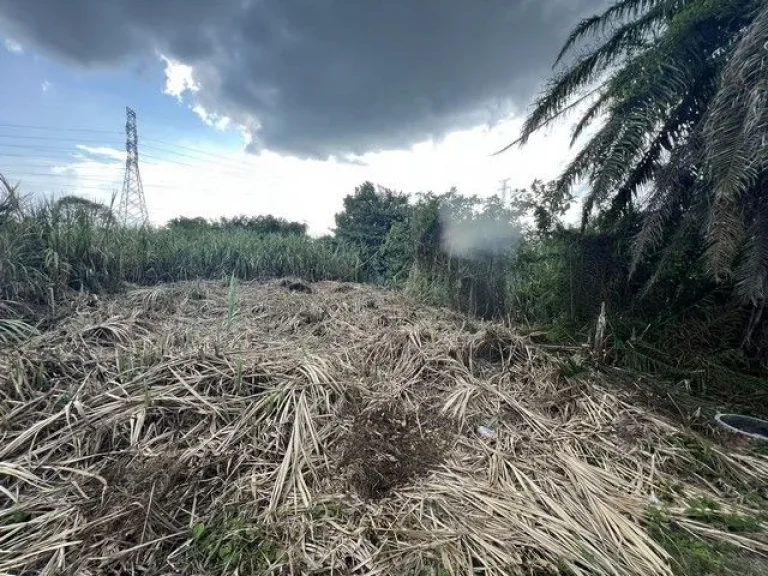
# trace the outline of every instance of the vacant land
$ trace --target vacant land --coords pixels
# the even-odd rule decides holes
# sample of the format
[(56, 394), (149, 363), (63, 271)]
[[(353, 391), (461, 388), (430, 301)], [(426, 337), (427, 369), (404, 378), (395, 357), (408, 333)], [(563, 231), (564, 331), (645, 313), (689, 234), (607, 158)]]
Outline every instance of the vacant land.
[(0, 573), (135, 574), (473, 574), (613, 574), (618, 575), (760, 573), (759, 555), (768, 553), (765, 506), (768, 459), (754, 444), (700, 437), (646, 407), (579, 358), (558, 359), (501, 324), (478, 322), (448, 311), (420, 306), (403, 295), (354, 284), (289, 280), (266, 283), (195, 282), (129, 290), (117, 297), (73, 296), (57, 307), (36, 333), (8, 324), (0, 348)]

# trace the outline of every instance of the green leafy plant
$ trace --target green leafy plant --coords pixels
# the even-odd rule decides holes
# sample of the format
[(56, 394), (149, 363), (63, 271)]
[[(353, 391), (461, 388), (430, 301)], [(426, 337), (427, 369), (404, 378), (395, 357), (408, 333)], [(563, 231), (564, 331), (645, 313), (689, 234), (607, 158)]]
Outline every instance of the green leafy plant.
[[(583, 229), (611, 230), (638, 219), (627, 272), (651, 286), (682, 262), (674, 281), (683, 284), (693, 261), (703, 260), (707, 279), (727, 283), (732, 306), (750, 306), (750, 320), (741, 325), (742, 337), (747, 345), (763, 331), (765, 299), (768, 289), (768, 216), (766, 134), (768, 103), (764, 88), (768, 70), (763, 51), (768, 38), (768, 7), (760, 0), (616, 0), (601, 13), (582, 21), (570, 34), (557, 59), (561, 67), (526, 120), (519, 143), (574, 109), (581, 113), (573, 133), (573, 144), (588, 134), (585, 143), (555, 184), (564, 195), (585, 180), (589, 185), (583, 204)], [(645, 189), (651, 189), (644, 203), (637, 202)]]
[(192, 567), (200, 567), (209, 572), (219, 574), (230, 574), (234, 572), (242, 574), (261, 574), (269, 566), (277, 561), (281, 554), (279, 548), (262, 531), (239, 518), (228, 513), (203, 521), (198, 521), (190, 527), (190, 542), (188, 560)]

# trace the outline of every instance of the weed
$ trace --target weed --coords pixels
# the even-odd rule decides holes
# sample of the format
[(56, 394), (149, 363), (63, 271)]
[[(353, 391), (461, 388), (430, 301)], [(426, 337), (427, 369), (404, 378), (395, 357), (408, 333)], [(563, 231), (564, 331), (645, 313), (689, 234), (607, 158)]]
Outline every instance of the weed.
[(30, 521), (32, 518), (30, 514), (18, 508), (16, 508), (3, 520), (2, 525), (6, 526), (11, 525), (22, 524)]
[(559, 371), (560, 375), (566, 378), (572, 378), (584, 373), (588, 370), (588, 366), (583, 356), (577, 355), (574, 354), (566, 359), (560, 366)]
[(0, 318), (0, 343), (6, 344), (23, 342), (33, 336), (38, 334), (37, 329), (21, 320), (15, 319), (4, 319)]
[(742, 532), (755, 533), (764, 531), (763, 518), (759, 516), (750, 516), (733, 512), (726, 512), (722, 510), (720, 505), (713, 501), (706, 498), (701, 498), (691, 503), (686, 513), (687, 517), (693, 519), (712, 525), (720, 529), (732, 532)]
[(670, 554), (676, 574), (680, 576), (694, 576), (719, 575), (724, 573), (728, 554), (734, 552), (729, 545), (718, 543), (712, 543), (706, 542), (683, 530), (667, 518), (663, 511), (653, 508), (648, 511), (647, 518), (649, 523), (648, 528), (649, 534)]
[(243, 365), (242, 348), (238, 346), (238, 355), (236, 361), (236, 388), (238, 393), (242, 393), (243, 387)]
[(237, 289), (236, 279), (233, 272), (230, 278), (229, 284), (228, 299), (227, 328), (230, 329), (234, 320), (236, 313)]
[(729, 479), (728, 469), (722, 465), (721, 459), (710, 442), (700, 437), (687, 434), (681, 434), (673, 440), (682, 447), (688, 455), (692, 457), (691, 460), (685, 463), (685, 472), (705, 479), (706, 480), (718, 483)]
[(199, 521), (190, 528), (191, 544), (189, 550), (189, 563), (199, 566), (212, 573), (222, 574), (237, 573), (245, 575), (264, 573), (266, 568), (276, 562), (281, 554), (279, 547), (260, 530), (237, 516), (230, 516), (225, 512), (206, 521)]

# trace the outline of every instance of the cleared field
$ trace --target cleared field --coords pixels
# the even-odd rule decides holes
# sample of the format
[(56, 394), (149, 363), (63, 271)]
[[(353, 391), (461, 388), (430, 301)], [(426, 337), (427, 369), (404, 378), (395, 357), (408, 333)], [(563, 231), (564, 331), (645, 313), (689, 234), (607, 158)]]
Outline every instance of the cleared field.
[(0, 350), (0, 573), (135, 574), (254, 574), (485, 574), (552, 573), (632, 575), (671, 574), (673, 564), (657, 532), (679, 531), (696, 546), (727, 546), (743, 555), (768, 554), (767, 519), (756, 500), (766, 488), (768, 458), (747, 444), (721, 448), (642, 408), (590, 370), (552, 357), (503, 325), (472, 321), (452, 312), (420, 306), (403, 295), (353, 284), (284, 282), (260, 283), (182, 283), (129, 291), (117, 297), (74, 296), (37, 334), (7, 328)]

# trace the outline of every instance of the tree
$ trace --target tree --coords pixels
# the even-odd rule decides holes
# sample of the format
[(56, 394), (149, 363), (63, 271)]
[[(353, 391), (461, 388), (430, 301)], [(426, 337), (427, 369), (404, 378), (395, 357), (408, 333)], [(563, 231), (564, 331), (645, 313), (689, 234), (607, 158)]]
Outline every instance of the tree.
[(171, 229), (177, 229), (189, 231), (199, 231), (211, 229), (211, 224), (206, 219), (202, 217), (189, 218), (180, 216), (170, 220), (167, 224), (167, 227)]
[(67, 195), (58, 199), (54, 205), (54, 209), (59, 216), (62, 216), (68, 220), (79, 219), (80, 221), (91, 222), (105, 223), (114, 221), (114, 216), (110, 208), (103, 204), (89, 200), (85, 198), (74, 195)]
[(335, 216), (336, 226), (335, 234), (338, 238), (359, 248), (364, 262), (365, 272), (377, 279), (385, 273), (384, 264), (379, 253), (392, 226), (404, 222), (409, 214), (408, 197), (388, 189), (374, 186), (371, 182), (366, 182), (356, 188), (354, 194), (346, 196), (343, 201), (344, 209)]
[[(530, 135), (575, 109), (583, 109), (573, 131), (573, 144), (590, 129), (591, 135), (557, 181), (557, 188), (569, 192), (579, 180), (586, 180), (590, 187), (584, 202), (583, 227), (597, 223), (605, 227), (639, 212), (642, 222), (634, 243), (631, 272), (650, 257), (661, 267), (693, 244), (706, 261), (708, 272), (714, 279), (732, 281), (738, 301), (752, 305), (758, 317), (768, 295), (768, 145), (768, 59), (764, 58), (768, 37), (768, 3), (763, 0), (617, 0), (605, 11), (581, 22), (571, 33), (556, 62), (563, 67), (537, 101), (517, 142), (525, 143)], [(591, 37), (598, 40), (576, 57), (575, 48)], [(644, 191), (651, 190), (640, 204)]]
[(277, 218), (271, 215), (263, 215), (255, 216), (239, 215), (231, 218), (222, 217), (219, 221), (210, 222), (202, 217), (189, 218), (185, 217), (178, 217), (169, 221), (167, 226), (171, 228), (197, 232), (207, 230), (246, 230), (259, 234), (297, 235), (302, 236), (307, 234), (307, 224), (288, 221), (282, 218)]
[(262, 234), (298, 235), (301, 236), (306, 235), (307, 229), (307, 225), (303, 223), (288, 221), (282, 218), (277, 218), (271, 215), (248, 216), (244, 215), (240, 215), (229, 219), (225, 218), (221, 218), (217, 226), (222, 229), (243, 229)]

